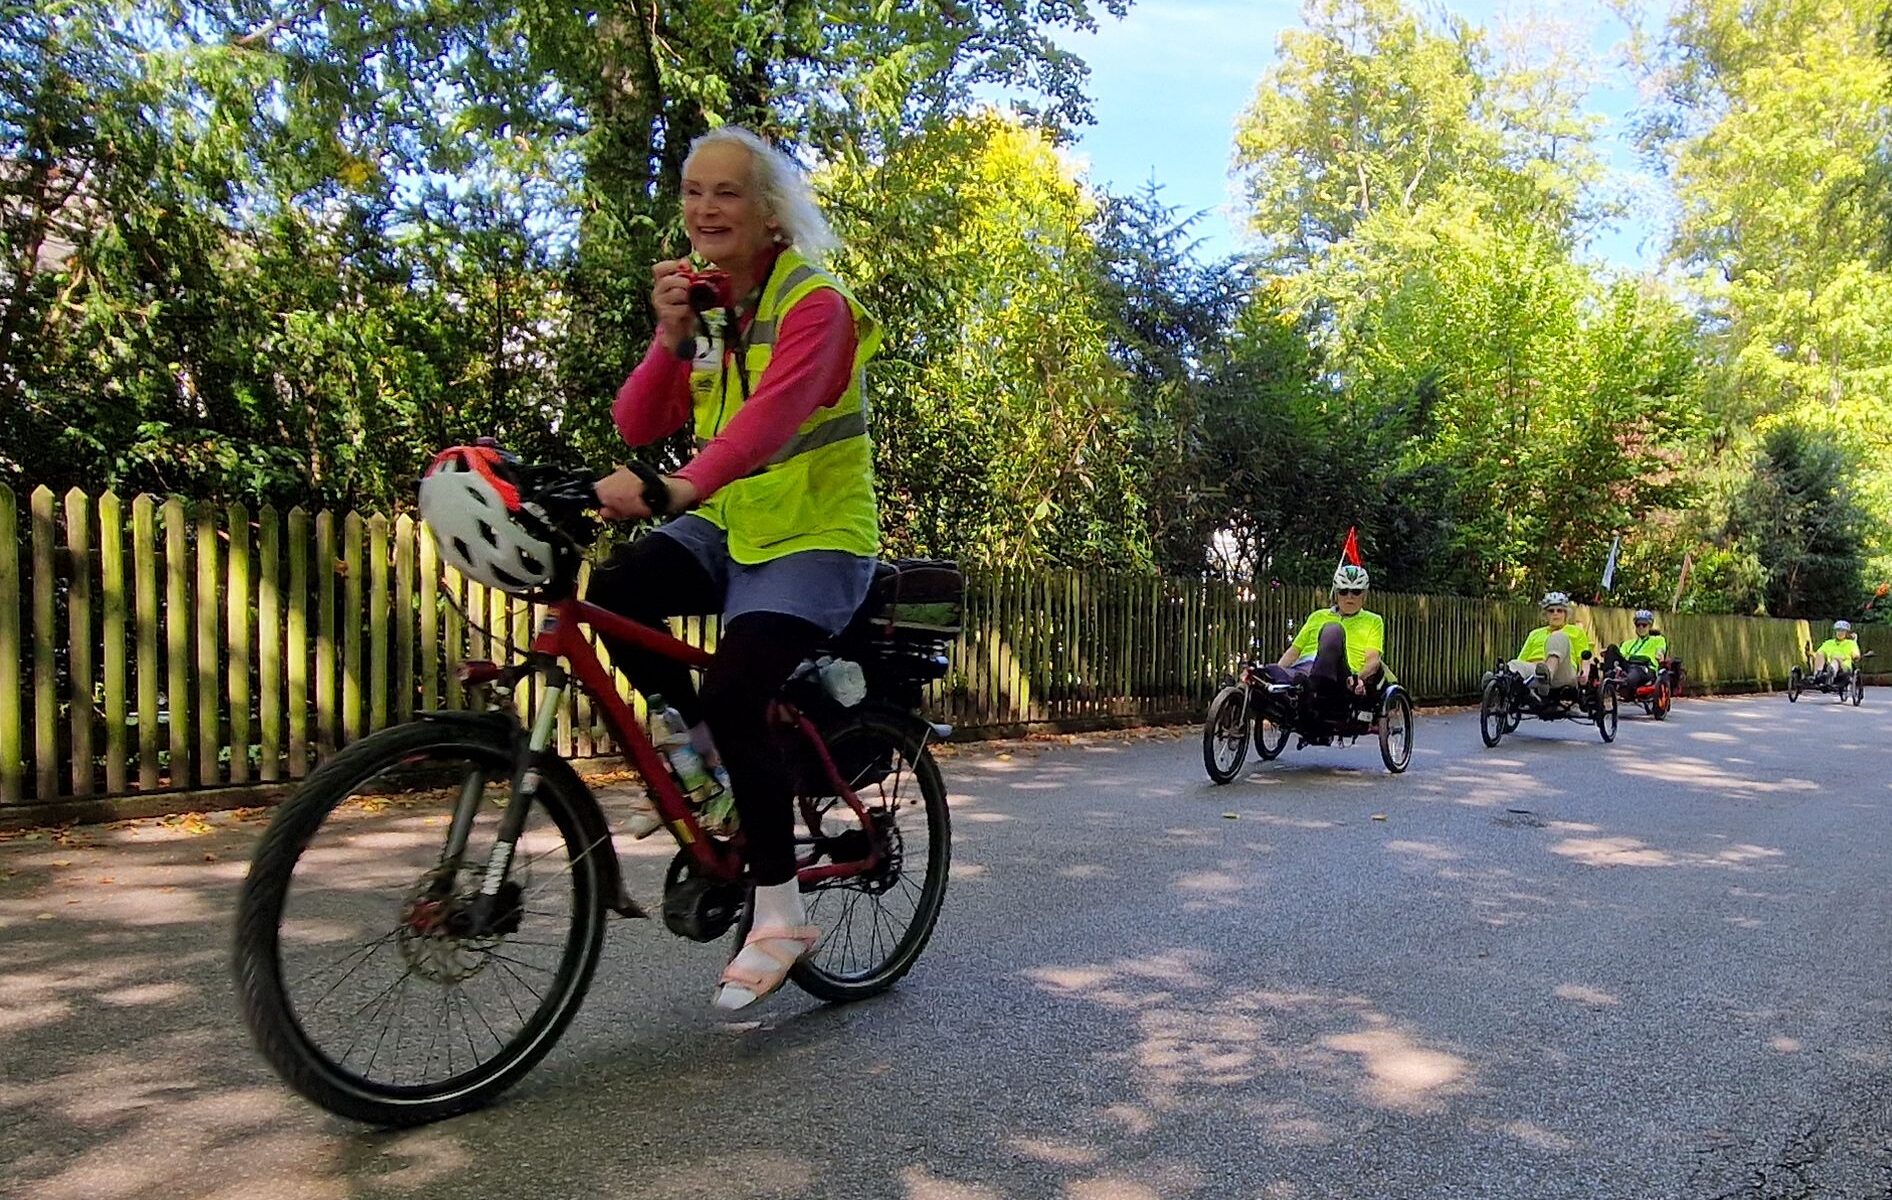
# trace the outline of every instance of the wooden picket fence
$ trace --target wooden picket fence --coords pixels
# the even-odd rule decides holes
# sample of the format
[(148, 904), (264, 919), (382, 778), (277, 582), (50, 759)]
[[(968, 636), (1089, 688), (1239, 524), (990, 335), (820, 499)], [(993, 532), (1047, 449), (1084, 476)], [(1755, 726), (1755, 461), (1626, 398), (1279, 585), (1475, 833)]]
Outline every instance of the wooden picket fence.
[[(439, 562), (432, 541), (411, 517), (191, 505), (181, 499), (32, 491), (25, 509), (0, 485), (0, 806), (273, 783), (300, 778), (335, 748), (422, 710), (465, 703), (453, 671), (465, 658), (516, 661), (537, 624), (534, 606), (468, 582)], [(930, 694), (930, 713), (969, 731), (1192, 718), (1244, 655), (1278, 656), (1292, 626), (1326, 597), (1314, 588), (1266, 588), (1095, 571), (1002, 569), (970, 576), (967, 626), (953, 647), (952, 671)], [(1482, 672), (1514, 651), (1539, 618), (1532, 604), (1375, 592), (1372, 606), (1386, 618), (1390, 663), (1419, 700), (1471, 699)], [(1805, 621), (1675, 614), (1661, 620), (1697, 688), (1777, 686), (1810, 637)], [(579, 758), (610, 753), (607, 735), (584, 697), (569, 697), (557, 728), (558, 751)], [(1600, 645), (1630, 634), (1627, 610), (1578, 609)], [(713, 647), (714, 620), (677, 621), (680, 636)]]

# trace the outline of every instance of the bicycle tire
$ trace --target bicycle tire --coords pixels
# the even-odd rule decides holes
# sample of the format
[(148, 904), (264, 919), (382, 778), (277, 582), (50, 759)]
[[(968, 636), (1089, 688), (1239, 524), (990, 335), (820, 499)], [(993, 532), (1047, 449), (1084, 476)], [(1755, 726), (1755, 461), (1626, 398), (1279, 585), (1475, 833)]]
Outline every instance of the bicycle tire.
[(356, 743), (327, 761), (279, 808), (257, 849), (239, 896), (232, 967), (243, 1017), (261, 1053), (291, 1089), (337, 1116), (385, 1128), (425, 1124), (482, 1107), (517, 1082), (552, 1048), (581, 1005), (600, 956), (605, 922), (605, 892), (599, 864), (588, 850), (576, 806), (590, 799), (585, 785), (563, 759), (546, 760), (534, 802), (553, 822), (571, 865), (572, 923), (549, 991), (517, 1034), (492, 1059), (459, 1076), (431, 1085), (393, 1085), (377, 1082), (337, 1062), (307, 1035), (282, 978), (280, 928), (296, 865), (331, 813), (362, 786), (392, 769), (450, 751), (459, 761), (491, 768), (503, 779), (510, 777), (514, 751), (502, 732), (422, 720), (387, 729)]
[[(871, 788), (849, 781), (870, 810), (890, 804), (897, 810), (901, 798), (900, 767), (882, 754), (889, 750), (910, 767), (913, 785), (918, 788), (928, 834), (927, 859), (912, 917), (906, 929), (884, 956), (861, 970), (846, 972), (824, 968), (831, 931), (824, 928), (823, 944), (793, 967), (788, 977), (805, 992), (828, 1003), (848, 1003), (872, 997), (888, 990), (911, 970), (930, 940), (942, 909), (949, 878), (951, 854), (951, 821), (944, 781), (924, 740), (925, 725), (906, 718), (870, 712), (857, 712), (822, 734), (831, 756), (846, 775), (849, 763), (874, 763), (865, 773), (874, 776)], [(753, 905), (745, 904), (735, 932), (735, 945), (740, 947), (752, 924)], [(809, 922), (821, 927), (824, 915), (818, 902), (806, 902)], [(900, 884), (897, 877), (884, 895)], [(844, 884), (833, 890), (855, 890)]]
[(1482, 693), (1480, 709), (1480, 731), (1481, 739), (1487, 748), (1495, 748), (1509, 729), (1510, 713), (1503, 682), (1495, 678), (1486, 683)]
[[(1249, 722), (1241, 715), (1245, 692), (1238, 685), (1222, 688), (1211, 704), (1203, 727), (1202, 746), (1205, 772), (1214, 783), (1225, 786), (1237, 777), (1246, 758), (1249, 742)], [(1219, 748), (1232, 748), (1229, 762), (1224, 765), (1218, 752)], [(1227, 718), (1232, 711), (1236, 716), (1232, 724)]]
[[(1395, 685), (1389, 688), (1378, 719), (1380, 748), (1384, 765), (1389, 773), (1396, 774), (1404, 772), (1411, 763), (1414, 726), (1413, 707), (1404, 689)], [(1396, 726), (1402, 731), (1395, 744), (1393, 731)]]

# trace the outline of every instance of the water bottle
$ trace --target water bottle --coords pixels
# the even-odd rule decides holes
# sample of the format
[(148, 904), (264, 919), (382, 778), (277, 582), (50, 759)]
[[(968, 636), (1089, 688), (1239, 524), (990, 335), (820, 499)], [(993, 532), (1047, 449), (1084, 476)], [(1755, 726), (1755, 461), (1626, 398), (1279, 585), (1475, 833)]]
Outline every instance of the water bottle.
[(819, 679), (830, 696), (844, 708), (854, 707), (865, 699), (868, 690), (863, 668), (857, 663), (848, 659), (830, 658), (823, 661), (817, 672)]
[(652, 741), (667, 760), (685, 795), (693, 804), (700, 805), (712, 794), (716, 784), (694, 747), (680, 714), (666, 703), (661, 695), (652, 695), (649, 699)]

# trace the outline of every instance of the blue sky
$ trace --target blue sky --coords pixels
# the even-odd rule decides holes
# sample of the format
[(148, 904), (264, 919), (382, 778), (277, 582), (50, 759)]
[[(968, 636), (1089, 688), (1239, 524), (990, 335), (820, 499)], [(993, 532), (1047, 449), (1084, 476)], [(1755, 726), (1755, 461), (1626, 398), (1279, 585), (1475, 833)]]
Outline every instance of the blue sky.
[[(1152, 178), (1162, 186), (1161, 198), (1187, 212), (1206, 211), (1196, 228), (1205, 257), (1226, 254), (1242, 245), (1228, 171), (1235, 120), (1251, 101), (1260, 76), (1273, 62), (1279, 33), (1301, 23), (1299, 0), (1135, 0), (1126, 19), (1103, 18), (1095, 35), (1069, 35), (1060, 41), (1089, 63), (1095, 124), (1084, 130), (1073, 152), (1094, 182), (1119, 192), (1136, 189)], [(1606, 118), (1602, 137), (1613, 185), (1632, 197), (1633, 215), (1599, 237), (1588, 252), (1625, 270), (1659, 267), (1669, 200), (1660, 183), (1642, 171), (1629, 147), (1627, 117), (1637, 102), (1636, 88), (1617, 48), (1630, 30), (1599, 0), (1566, 0), (1553, 8), (1492, 0), (1449, 0), (1444, 9), (1494, 31), (1503, 23), (1550, 28), (1550, 35), (1588, 46), (1595, 76), (1586, 108)], [(1667, 0), (1650, 0), (1649, 9), (1665, 13)]]

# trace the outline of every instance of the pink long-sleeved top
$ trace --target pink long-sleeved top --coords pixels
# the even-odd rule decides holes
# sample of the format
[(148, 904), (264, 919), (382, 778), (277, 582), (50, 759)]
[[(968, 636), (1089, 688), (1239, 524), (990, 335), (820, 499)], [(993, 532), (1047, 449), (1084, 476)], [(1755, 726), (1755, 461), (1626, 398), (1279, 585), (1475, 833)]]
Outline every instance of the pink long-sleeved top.
[[(850, 384), (857, 341), (854, 319), (844, 298), (832, 289), (822, 287), (798, 302), (781, 322), (769, 364), (746, 403), (715, 438), (675, 475), (692, 483), (702, 499), (766, 464), (817, 409), (835, 404)], [(682, 427), (692, 417), (691, 365), (654, 338), (645, 356), (619, 390), (613, 408), (614, 422), (624, 441), (634, 447), (654, 442)]]

